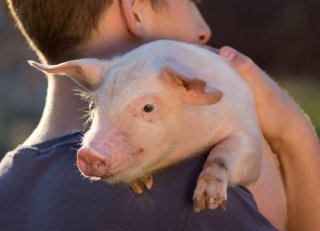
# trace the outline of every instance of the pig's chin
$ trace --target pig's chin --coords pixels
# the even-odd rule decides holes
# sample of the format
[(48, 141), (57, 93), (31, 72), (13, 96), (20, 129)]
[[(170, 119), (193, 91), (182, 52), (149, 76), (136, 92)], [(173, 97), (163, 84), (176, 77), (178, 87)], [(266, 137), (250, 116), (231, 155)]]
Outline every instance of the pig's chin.
[(124, 181), (124, 177), (121, 174), (117, 175), (118, 174), (114, 175), (101, 177), (102, 180), (110, 184), (114, 184), (122, 182), (126, 182)]
[(125, 171), (124, 172), (110, 175), (99, 178), (105, 181), (110, 184), (123, 183), (129, 184), (129, 183), (144, 175), (140, 172), (142, 171), (132, 170), (131, 170)]

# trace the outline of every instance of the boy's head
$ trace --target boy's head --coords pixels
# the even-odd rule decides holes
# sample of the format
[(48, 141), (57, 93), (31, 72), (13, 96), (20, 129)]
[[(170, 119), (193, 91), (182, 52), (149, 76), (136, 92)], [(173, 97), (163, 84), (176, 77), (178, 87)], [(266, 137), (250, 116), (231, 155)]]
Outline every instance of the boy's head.
[(196, 43), (206, 43), (210, 36), (210, 30), (198, 10), (194, 2), (189, 0), (76, 0), (7, 0), (8, 6), (20, 29), (40, 58), (44, 62), (55, 63), (84, 56), (101, 56), (113, 54), (121, 51), (121, 47), (126, 50), (145, 42), (163, 38), (179, 40)]
[(27, 39), (32, 48), (33, 48), (41, 58), (42, 54), (48, 62), (55, 62), (59, 61), (60, 57), (68, 56), (67, 52), (72, 52), (72, 49), (90, 37), (91, 30), (97, 26), (99, 18), (105, 9), (111, 4), (112, 0), (80, 0), (82, 1), (74, 0), (7, 0), (9, 8), (23, 34)]

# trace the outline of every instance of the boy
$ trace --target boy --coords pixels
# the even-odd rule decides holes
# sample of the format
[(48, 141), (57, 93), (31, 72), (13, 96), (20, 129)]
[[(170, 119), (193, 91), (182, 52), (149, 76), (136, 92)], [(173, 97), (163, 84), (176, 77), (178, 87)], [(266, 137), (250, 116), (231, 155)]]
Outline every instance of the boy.
[[(75, 150), (81, 139), (81, 133), (73, 131), (83, 129), (83, 114), (81, 110), (87, 106), (74, 93), (75, 84), (67, 78), (48, 76), (48, 90), (45, 109), (39, 125), (21, 147), (7, 154), (0, 166), (0, 189), (1, 205), (0, 225), (10, 230), (82, 230), (136, 230), (210, 229), (241, 230), (273, 230), (272, 226), (258, 213), (250, 195), (246, 190), (240, 188), (230, 189), (229, 206), (226, 212), (219, 210), (196, 214), (191, 213), (190, 191), (194, 189), (194, 180), (200, 171), (203, 159), (193, 159), (178, 167), (169, 169), (156, 176), (157, 185), (151, 191), (137, 198), (122, 186), (111, 186), (101, 182), (90, 183), (81, 177), (75, 166)], [(80, 57), (99, 57), (108, 58), (132, 49), (144, 43), (155, 39), (166, 38), (201, 44), (205, 43), (210, 38), (210, 30), (193, 2), (188, 0), (123, 0), (119, 1), (103, 0), (64, 1), (60, 0), (8, 0), (9, 7), (17, 22), (20, 29), (39, 56), (42, 62), (52, 64)], [(319, 141), (311, 126), (297, 107), (251, 60), (230, 48), (226, 47), (219, 51), (242, 75), (252, 88), (255, 95), (261, 127), (272, 148), (278, 155), (284, 180), (288, 202), (288, 226), (299, 230), (318, 230), (317, 212), (320, 208), (320, 184), (317, 180), (319, 176)], [(265, 161), (260, 180), (251, 189), (262, 212), (278, 229), (285, 229), (286, 221), (286, 204), (280, 176), (271, 152), (265, 153)], [(266, 193), (266, 188), (270, 188), (270, 194)]]

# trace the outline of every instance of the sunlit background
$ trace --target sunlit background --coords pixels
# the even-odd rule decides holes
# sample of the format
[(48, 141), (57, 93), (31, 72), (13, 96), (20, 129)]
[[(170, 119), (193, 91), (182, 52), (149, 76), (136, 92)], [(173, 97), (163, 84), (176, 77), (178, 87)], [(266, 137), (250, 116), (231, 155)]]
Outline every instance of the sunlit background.
[[(224, 45), (230, 45), (251, 57), (283, 87), (292, 95), (310, 117), (319, 133), (320, 127), (320, 0), (258, 0), (223, 0), (219, 1), (211, 0), (205, 0), (200, 7), (212, 29), (213, 33), (210, 45), (218, 48)], [(29, 48), (25, 41), (14, 26), (5, 5), (5, 1), (0, 1), (0, 158), (9, 150), (14, 148), (28, 136), (36, 125), (41, 115), (46, 89), (46, 81), (45, 76), (29, 66), (25, 61), (30, 59), (37, 60), (37, 58)]]

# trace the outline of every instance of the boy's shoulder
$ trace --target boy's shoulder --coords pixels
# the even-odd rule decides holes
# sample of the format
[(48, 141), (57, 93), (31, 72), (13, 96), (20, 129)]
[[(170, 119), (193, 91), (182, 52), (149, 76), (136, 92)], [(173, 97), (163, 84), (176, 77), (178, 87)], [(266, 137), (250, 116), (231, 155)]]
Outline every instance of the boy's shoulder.
[(259, 213), (252, 196), (250, 192), (243, 188), (233, 188), (228, 191), (228, 207), (225, 211), (221, 209), (196, 213), (192, 211), (192, 196), (198, 175), (201, 170), (206, 157), (198, 156), (172, 167), (158, 172), (154, 177), (155, 182), (152, 189), (140, 195), (133, 194), (129, 188), (124, 185), (111, 185), (101, 181), (91, 181), (83, 177), (76, 167), (76, 153), (83, 135), (82, 131), (73, 134), (30, 147), (19, 147), (15, 150), (7, 154), (0, 164), (0, 227), (7, 227), (7, 230), (275, 230), (268, 221)]
[(24, 173), (23, 168), (27, 167), (30, 172), (36, 170), (30, 167), (39, 163), (44, 164), (54, 163), (54, 160), (65, 154), (74, 155), (79, 146), (83, 136), (84, 132), (78, 131), (73, 133), (54, 139), (41, 143), (31, 146), (20, 145), (15, 149), (8, 152), (0, 162), (0, 177), (4, 178), (6, 174), (9, 170), (11, 172), (17, 168)]

